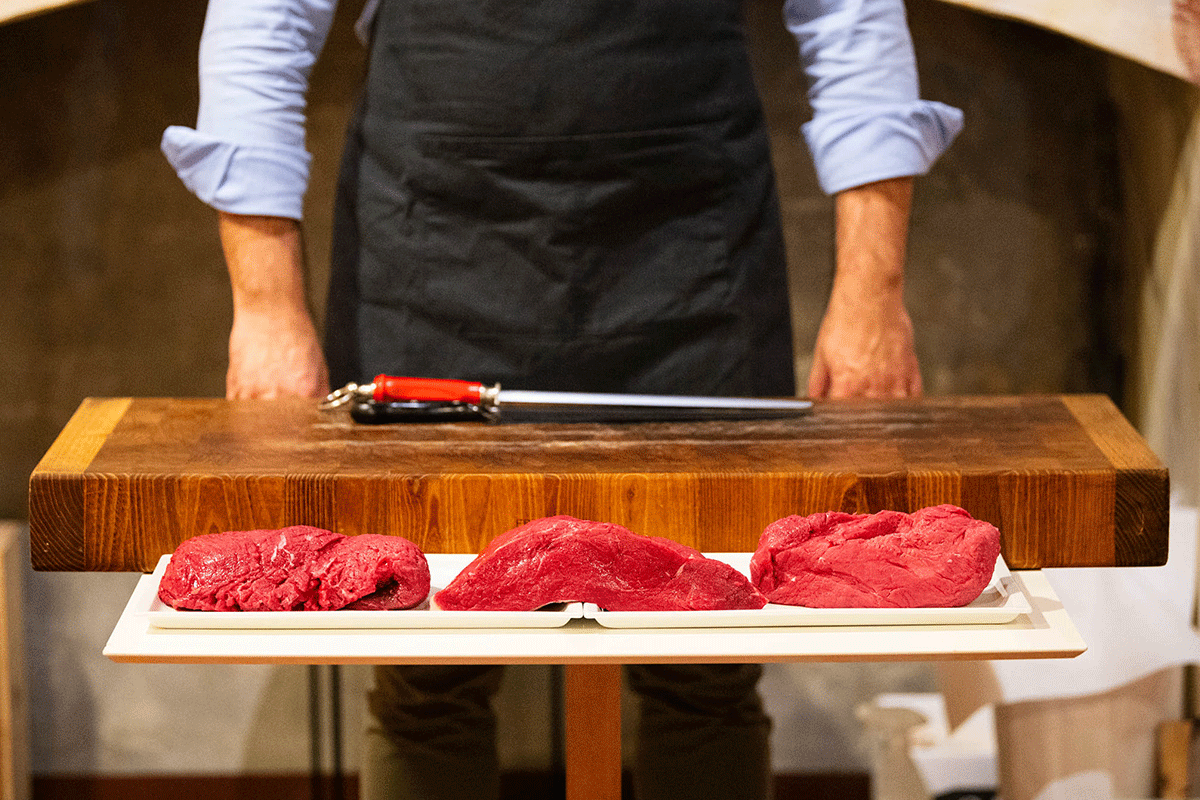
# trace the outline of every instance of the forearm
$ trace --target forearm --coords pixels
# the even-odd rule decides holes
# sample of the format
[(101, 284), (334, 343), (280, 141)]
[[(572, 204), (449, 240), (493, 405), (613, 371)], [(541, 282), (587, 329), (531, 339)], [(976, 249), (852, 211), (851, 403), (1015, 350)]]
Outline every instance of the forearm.
[(242, 215), (219, 212), (219, 231), (230, 279), (235, 314), (279, 314), (288, 313), (308, 315), (304, 273), (303, 237), (300, 223), (291, 219), (276, 217)]
[(869, 184), (841, 192), (836, 196), (836, 271), (828, 306), (818, 334), (807, 391), (812, 397), (902, 397), (919, 395), (924, 391), (915, 353), (912, 323), (904, 304), (904, 271), (908, 222), (912, 190), (912, 179), (900, 178)]
[(237, 215), (219, 212), (219, 230), (231, 282), (233, 311), (226, 393), (231, 398), (294, 395), (317, 397), (328, 391), (327, 373), (307, 301), (302, 230), (298, 221), (283, 218)]
[(832, 296), (839, 302), (852, 303), (902, 301), (906, 252), (913, 183), (911, 178), (895, 178), (842, 191), (835, 198), (836, 220), (836, 267)]

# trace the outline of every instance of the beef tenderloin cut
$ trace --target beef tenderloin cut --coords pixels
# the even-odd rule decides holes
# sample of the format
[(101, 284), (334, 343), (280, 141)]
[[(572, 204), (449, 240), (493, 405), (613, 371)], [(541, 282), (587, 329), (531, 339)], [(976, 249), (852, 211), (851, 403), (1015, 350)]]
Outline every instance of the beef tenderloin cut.
[(903, 608), (964, 606), (975, 600), (989, 584), (1000, 551), (999, 532), (991, 523), (973, 518), (964, 510), (950, 504), (923, 508), (911, 514), (887, 510), (871, 514), (824, 512), (806, 516), (790, 516), (774, 522), (765, 529), (750, 564), (751, 581), (771, 603), (819, 608)]
[(722, 562), (705, 557), (700, 551), (665, 538), (640, 535), (616, 524), (581, 520), (567, 515), (537, 519), (500, 535), (445, 588), (434, 595), (434, 604), (444, 610), (493, 610), (526, 611), (557, 603), (589, 602), (609, 611), (705, 610), (761, 608), (766, 601), (742, 573)]

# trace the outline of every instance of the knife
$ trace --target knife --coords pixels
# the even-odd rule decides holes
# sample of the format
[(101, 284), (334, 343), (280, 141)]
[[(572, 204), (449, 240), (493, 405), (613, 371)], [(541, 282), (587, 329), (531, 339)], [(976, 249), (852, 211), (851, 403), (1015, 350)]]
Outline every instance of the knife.
[(513, 390), (471, 381), (378, 375), (371, 384), (351, 383), (329, 394), (321, 404), (323, 410), (349, 405), (352, 418), (365, 423), (412, 421), (445, 421), (468, 418), (519, 421), (637, 422), (642, 421), (690, 421), (732, 419), (767, 419), (801, 415), (811, 410), (813, 404), (809, 400), (794, 399)]

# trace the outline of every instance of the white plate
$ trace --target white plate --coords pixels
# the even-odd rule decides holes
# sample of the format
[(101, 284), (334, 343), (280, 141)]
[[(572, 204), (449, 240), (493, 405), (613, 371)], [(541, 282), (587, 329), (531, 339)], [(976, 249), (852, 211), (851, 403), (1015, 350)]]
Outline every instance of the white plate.
[[(154, 588), (148, 607), (142, 610), (151, 625), (158, 628), (186, 629), (255, 630), (337, 629), (490, 628), (547, 628), (558, 627), (583, 616), (583, 603), (563, 604), (549, 608), (526, 612), (490, 611), (447, 611), (429, 608), (428, 597), (423, 607), (400, 610), (376, 610), (212, 612), (173, 609), (158, 598), (157, 588), (171, 556), (165, 554), (160, 559), (153, 574)], [(430, 596), (448, 584), (475, 556), (468, 554), (428, 554), (431, 576)]]
[[(823, 609), (771, 604), (755, 610), (607, 612), (590, 603), (584, 605), (584, 616), (610, 628), (751, 627), (804, 626), (842, 626), (998, 624), (1008, 622), (1032, 610), (1023, 592), (1018, 588), (1002, 557), (998, 557), (991, 581), (978, 598), (969, 605), (955, 608), (841, 608)], [(749, 574), (750, 553), (707, 553), (709, 557), (726, 562), (745, 574)]]

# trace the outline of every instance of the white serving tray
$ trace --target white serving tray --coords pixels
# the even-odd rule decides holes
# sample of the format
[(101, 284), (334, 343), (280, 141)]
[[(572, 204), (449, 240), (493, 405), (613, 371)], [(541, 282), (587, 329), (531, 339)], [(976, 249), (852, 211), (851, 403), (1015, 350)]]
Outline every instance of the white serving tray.
[[(979, 597), (969, 605), (952, 608), (812, 608), (773, 604), (755, 610), (673, 611), (605, 611), (590, 603), (584, 605), (584, 616), (610, 628), (745, 627), (864, 626), (1002, 624), (1031, 611), (1030, 603), (1014, 579), (1002, 557), (998, 556), (991, 580)], [(708, 557), (723, 561), (749, 576), (750, 553), (707, 553)]]
[(1087, 649), (1046, 577), (1039, 571), (1015, 571), (1012, 578), (1033, 607), (1030, 613), (1003, 624), (969, 625), (910, 625), (612, 629), (583, 618), (552, 628), (502, 628), (195, 630), (151, 627), (145, 614), (158, 584), (150, 574), (141, 577), (102, 651), (106, 657), (122, 663), (421, 664), (492, 664), (537, 663), (560, 664), (881, 661), (928, 661), (946, 659), (1071, 658)]
[[(1030, 603), (1014, 580), (1002, 558), (998, 558), (991, 580), (979, 598), (967, 606), (952, 608), (875, 609), (863, 608), (821, 609), (771, 604), (761, 609), (710, 611), (633, 611), (609, 612), (589, 603), (573, 603), (532, 611), (446, 611), (431, 607), (429, 598), (418, 608), (392, 611), (310, 611), (218, 612), (175, 610), (160, 601), (156, 590), (171, 556), (163, 555), (151, 577), (155, 590), (147, 595), (148, 607), (133, 610), (144, 615), (150, 626), (158, 628), (197, 630), (408, 629), (421, 628), (559, 628), (572, 619), (588, 618), (607, 628), (701, 628), (1003, 624), (1031, 611)], [(450, 582), (475, 557), (469, 554), (430, 554), (431, 596)], [(751, 553), (711, 553), (707, 556), (721, 560), (748, 575)]]
[(470, 628), (554, 628), (583, 616), (583, 603), (565, 604), (529, 612), (501, 611), (446, 611), (431, 607), (430, 598), (453, 579), (475, 556), (468, 554), (430, 554), (431, 590), (424, 603), (416, 608), (400, 610), (271, 611), (222, 612), (175, 610), (158, 599), (157, 588), (171, 556), (162, 555), (152, 575), (155, 590), (148, 597), (149, 603), (142, 611), (150, 625), (157, 628), (201, 630), (256, 630)]

